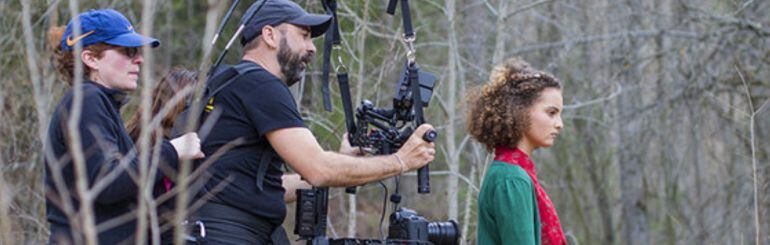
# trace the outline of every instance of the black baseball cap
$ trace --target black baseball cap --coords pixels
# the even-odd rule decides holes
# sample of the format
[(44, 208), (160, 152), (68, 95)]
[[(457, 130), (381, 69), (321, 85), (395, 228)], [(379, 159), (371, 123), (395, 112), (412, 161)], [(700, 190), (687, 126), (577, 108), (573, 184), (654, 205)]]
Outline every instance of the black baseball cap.
[[(275, 26), (284, 23), (288, 23), (297, 25), (310, 27), (311, 37), (315, 38), (325, 33), (331, 23), (332, 16), (323, 14), (311, 14), (307, 12), (294, 2), (286, 0), (263, 0), (257, 1), (252, 4), (244, 15), (240, 23), (245, 24), (241, 39), (241, 44), (244, 45), (252, 40), (261, 34), (261, 30), (265, 25)], [(261, 1), (266, 1), (262, 7), (250, 21), (248, 19), (259, 7), (263, 2)]]

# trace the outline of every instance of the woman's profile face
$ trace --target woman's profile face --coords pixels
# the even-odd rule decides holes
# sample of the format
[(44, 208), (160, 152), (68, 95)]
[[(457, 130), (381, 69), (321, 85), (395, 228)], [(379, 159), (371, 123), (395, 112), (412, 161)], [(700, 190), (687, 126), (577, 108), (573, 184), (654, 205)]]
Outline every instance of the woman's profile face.
[(549, 147), (554, 144), (556, 138), (563, 126), (561, 115), (563, 107), (563, 100), (561, 90), (557, 88), (547, 88), (541, 92), (539, 97), (529, 109), (529, 115), (530, 125), (524, 135), (522, 143), (526, 144), (533, 149), (541, 147)]
[(101, 84), (109, 88), (125, 91), (134, 91), (137, 87), (137, 82), (139, 78), (139, 73), (143, 59), (141, 52), (138, 48), (114, 47), (103, 51), (102, 57), (96, 59), (89, 65), (93, 70), (92, 79), (96, 82)]

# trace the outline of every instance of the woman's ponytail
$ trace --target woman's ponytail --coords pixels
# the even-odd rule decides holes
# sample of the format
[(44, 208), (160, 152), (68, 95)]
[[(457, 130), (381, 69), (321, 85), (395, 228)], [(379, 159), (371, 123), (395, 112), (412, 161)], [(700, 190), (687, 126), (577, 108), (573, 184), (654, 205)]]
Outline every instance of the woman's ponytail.
[(74, 73), (74, 61), (73, 52), (67, 51), (62, 50), (61, 45), (61, 41), (66, 30), (66, 26), (55, 26), (49, 28), (48, 32), (47, 45), (53, 53), (54, 64), (58, 73), (62, 76), (62, 78), (67, 84), (72, 85), (72, 80)]

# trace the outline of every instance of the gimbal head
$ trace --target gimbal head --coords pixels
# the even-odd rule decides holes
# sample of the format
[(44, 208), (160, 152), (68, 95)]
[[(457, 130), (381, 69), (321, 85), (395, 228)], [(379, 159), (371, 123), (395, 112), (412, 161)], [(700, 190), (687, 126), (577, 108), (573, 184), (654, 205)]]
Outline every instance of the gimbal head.
[[(405, 69), (399, 80), (393, 100), (392, 108), (375, 108), (372, 102), (366, 100), (362, 101), (355, 114), (356, 121), (354, 130), (349, 137), (352, 146), (357, 146), (371, 149), (375, 152), (369, 152), (375, 155), (392, 154), (394, 150), (399, 149), (412, 133), (417, 125), (415, 122), (418, 117), (416, 112), (413, 108), (418, 104), (415, 97), (407, 74), (406, 65)], [(420, 75), (419, 86), (421, 107), (427, 107), (431, 97), (437, 78), (432, 74), (427, 72), (419, 71)], [(437, 134), (435, 131), (428, 131), (423, 139), (429, 142), (434, 141)], [(370, 124), (373, 128), (370, 130)]]

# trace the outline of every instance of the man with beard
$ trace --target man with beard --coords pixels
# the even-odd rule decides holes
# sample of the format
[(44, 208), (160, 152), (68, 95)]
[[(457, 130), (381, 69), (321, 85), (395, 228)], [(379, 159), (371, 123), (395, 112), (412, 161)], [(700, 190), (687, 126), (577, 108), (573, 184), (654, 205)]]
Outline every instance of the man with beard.
[[(209, 175), (197, 197), (207, 201), (195, 214), (193, 218), (202, 221), (206, 228), (206, 241), (218, 244), (267, 244), (271, 236), (281, 225), (286, 215), (285, 194), (294, 194), (293, 187), (300, 183), (299, 176), (284, 176), (280, 166), (285, 163), (314, 186), (326, 186), (341, 187), (358, 185), (394, 176), (424, 166), (434, 158), (435, 150), (433, 143), (423, 141), (421, 137), (431, 126), (422, 124), (399, 151), (392, 155), (369, 157), (358, 156), (357, 152), (344, 138), (339, 153), (324, 150), (303, 122), (289, 87), (300, 80), (316, 50), (311, 39), (324, 33), (331, 21), (331, 16), (325, 15), (309, 14), (296, 4), (285, 0), (269, 0), (251, 21), (241, 20), (245, 25), (241, 42), (244, 46), (243, 57), (239, 65), (255, 65), (256, 69), (239, 76), (214, 97), (213, 106), (222, 112), (202, 146), (204, 153), (209, 157), (228, 143), (238, 140), (242, 143), (220, 156), (207, 170)], [(255, 2), (243, 16), (250, 16), (262, 2)]]

